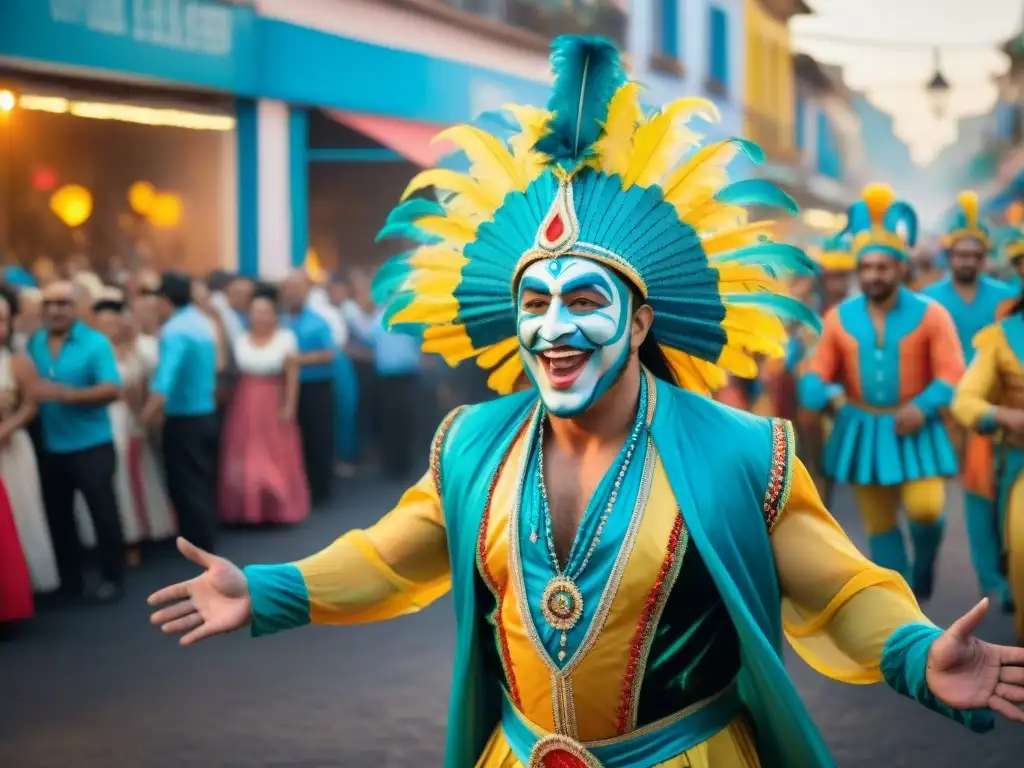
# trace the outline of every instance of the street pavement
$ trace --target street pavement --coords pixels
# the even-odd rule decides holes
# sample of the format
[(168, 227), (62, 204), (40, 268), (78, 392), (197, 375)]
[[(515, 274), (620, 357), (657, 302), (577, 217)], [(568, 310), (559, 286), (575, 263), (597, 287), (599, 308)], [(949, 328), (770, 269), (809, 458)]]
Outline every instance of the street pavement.
[[(453, 640), (451, 607), (447, 598), (422, 613), (385, 624), (348, 628), (314, 627), (254, 641), (242, 633), (184, 649), (149, 626), (145, 597), (155, 588), (193, 575), (195, 568), (168, 550), (148, 554), (141, 568), (132, 573), (124, 602), (112, 607), (46, 608), (33, 623), (0, 643), (0, 768), (441, 768)], [(1020, 768), (1024, 763), (1024, 727), (1002, 722), (993, 733), (979, 737), (895, 694), (884, 685), (848, 686), (823, 679), (791, 655), (789, 667), (841, 768), (914, 767)], [(401, 487), (361, 480), (338, 489), (333, 504), (296, 528), (226, 532), (221, 553), (241, 563), (293, 560), (322, 547), (347, 528), (369, 524), (399, 498)], [(959, 492), (950, 486), (948, 540), (942, 558), (936, 599), (926, 608), (932, 619), (945, 625), (978, 599), (964, 539)], [(1006, 643), (1014, 641), (1007, 616), (990, 616), (979, 634), (986, 639)], [(860, 545), (863, 541), (848, 492), (839, 492), (835, 512)]]

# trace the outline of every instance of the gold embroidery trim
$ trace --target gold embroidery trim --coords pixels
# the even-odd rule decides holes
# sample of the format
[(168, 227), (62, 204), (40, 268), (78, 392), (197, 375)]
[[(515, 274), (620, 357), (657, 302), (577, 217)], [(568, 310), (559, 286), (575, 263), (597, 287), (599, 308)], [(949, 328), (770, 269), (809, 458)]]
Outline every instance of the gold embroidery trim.
[(769, 476), (762, 509), (769, 536), (776, 526), (791, 492), (791, 479), (795, 442), (791, 425), (787, 420), (771, 419), (772, 439), (772, 455)]
[(431, 444), (429, 464), (434, 487), (439, 503), (442, 501), (442, 489), (440, 459), (445, 439), (455, 419), (468, 406), (462, 405), (449, 412), (436, 431)]

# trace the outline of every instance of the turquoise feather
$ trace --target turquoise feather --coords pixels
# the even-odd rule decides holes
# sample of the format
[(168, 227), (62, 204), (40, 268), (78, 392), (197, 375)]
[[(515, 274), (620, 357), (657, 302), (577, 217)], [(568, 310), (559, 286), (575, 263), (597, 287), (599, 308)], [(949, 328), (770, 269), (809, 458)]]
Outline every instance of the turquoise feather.
[(799, 213), (799, 206), (793, 198), (772, 182), (761, 179), (747, 179), (732, 183), (722, 188), (715, 196), (715, 200), (724, 204), (741, 206), (760, 205), (781, 209), (793, 214)]
[(810, 275), (816, 273), (817, 265), (802, 249), (789, 244), (774, 242), (766, 242), (740, 248), (720, 254), (715, 259), (716, 263), (724, 262), (742, 265), (757, 265), (774, 268), (788, 273)]
[(552, 114), (547, 126), (548, 133), (537, 142), (534, 149), (549, 156), (554, 163), (567, 170), (574, 170), (593, 154), (593, 146), (601, 136), (608, 113), (608, 105), (615, 92), (627, 81), (619, 53), (614, 44), (604, 38), (566, 35), (558, 38), (552, 44), (551, 62), (555, 77), (552, 95), (547, 108)]
[(379, 242), (386, 239), (395, 239), (400, 238), (414, 241), (425, 245), (434, 244), (442, 241), (443, 238), (424, 231), (415, 226), (413, 222), (393, 222), (395, 223), (386, 224), (376, 236), (375, 241)]
[(427, 216), (443, 216), (445, 212), (443, 207), (438, 202), (425, 198), (417, 197), (406, 200), (397, 206), (390, 212), (385, 221), (386, 225), (405, 222), (413, 222), (418, 219)]
[(721, 297), (728, 303), (735, 305), (753, 305), (769, 311), (783, 319), (790, 320), (806, 325), (816, 332), (821, 332), (821, 322), (819, 316), (809, 307), (797, 299), (786, 295), (766, 293), (755, 293), (753, 294), (725, 294)]

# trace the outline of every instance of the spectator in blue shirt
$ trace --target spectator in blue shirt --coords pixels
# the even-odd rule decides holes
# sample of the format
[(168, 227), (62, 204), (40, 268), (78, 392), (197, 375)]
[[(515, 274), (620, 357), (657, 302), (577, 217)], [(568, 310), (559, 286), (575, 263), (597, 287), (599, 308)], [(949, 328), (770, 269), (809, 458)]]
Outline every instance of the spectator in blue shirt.
[(214, 551), (216, 526), (216, 473), (219, 430), (216, 415), (217, 344), (214, 324), (192, 302), (192, 282), (188, 276), (167, 272), (163, 277), (159, 293), (161, 312), (166, 321), (161, 331), (158, 363), (150, 388), (151, 394), (142, 414), (142, 423), (153, 426), (162, 418), (162, 452), (170, 498), (178, 516), (181, 535), (206, 551)]
[(419, 341), (411, 336), (387, 331), (383, 323), (383, 310), (377, 311), (371, 339), (377, 379), (376, 385), (380, 406), (380, 424), (383, 453), (382, 461), (385, 474), (398, 480), (407, 480), (414, 467), (414, 457), (423, 447), (418, 443), (422, 433), (420, 416), (425, 412), (432, 419), (434, 415), (434, 404), (428, 404), (421, 388), (421, 370), (422, 358)]
[(337, 350), (334, 335), (329, 324), (309, 303), (310, 283), (305, 273), (298, 271), (290, 275), (281, 285), (281, 300), (284, 311), (282, 323), (293, 331), (298, 341), (300, 374), (300, 389), (297, 415), (302, 439), (303, 456), (313, 504), (325, 501), (329, 497), (332, 485), (335, 445), (335, 423), (334, 360)]
[(81, 547), (74, 515), (75, 491), (82, 493), (94, 524), (102, 578), (92, 596), (103, 603), (118, 599), (121, 593), (125, 556), (121, 523), (114, 488), (116, 456), (107, 406), (120, 397), (120, 381), (113, 347), (104, 335), (81, 322), (77, 316), (75, 287), (69, 282), (50, 283), (43, 291), (44, 327), (28, 341), (28, 353), (40, 374), (36, 395), (42, 427), (42, 474), (45, 502), (63, 590), (70, 594), (81, 595), (84, 587)]

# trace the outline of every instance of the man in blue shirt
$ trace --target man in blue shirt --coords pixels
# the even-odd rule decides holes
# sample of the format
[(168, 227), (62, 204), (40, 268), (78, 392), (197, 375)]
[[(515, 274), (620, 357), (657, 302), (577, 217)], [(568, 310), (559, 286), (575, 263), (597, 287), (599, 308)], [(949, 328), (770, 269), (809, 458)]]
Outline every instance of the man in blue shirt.
[(382, 462), (385, 473), (396, 480), (407, 480), (414, 467), (413, 460), (424, 447), (418, 444), (421, 436), (421, 417), (425, 410), (432, 418), (436, 405), (436, 394), (428, 400), (421, 386), (421, 355), (419, 342), (415, 337), (387, 331), (383, 323), (383, 308), (377, 313), (371, 338), (377, 379), (376, 383), (383, 453)]
[(296, 271), (282, 283), (281, 297), (284, 313), (282, 320), (295, 334), (299, 345), (300, 389), (297, 419), (301, 430), (304, 463), (313, 503), (324, 502), (330, 495), (333, 476), (335, 437), (334, 357), (337, 352), (334, 335), (328, 322), (309, 305), (310, 282), (304, 272)]
[(150, 387), (151, 394), (142, 414), (142, 423), (153, 426), (163, 417), (162, 449), (169, 494), (178, 517), (181, 535), (210, 552), (214, 546), (216, 527), (216, 471), (218, 460), (218, 431), (215, 396), (217, 372), (217, 349), (213, 324), (192, 302), (192, 283), (188, 276), (167, 272), (163, 277), (159, 293), (161, 312), (165, 320), (160, 336), (159, 362)]
[(124, 543), (114, 484), (116, 460), (112, 429), (107, 406), (121, 397), (120, 382), (114, 351), (107, 337), (78, 320), (74, 285), (64, 281), (52, 283), (43, 290), (44, 328), (31, 337), (27, 350), (40, 376), (34, 395), (39, 403), (42, 429), (42, 480), (48, 519), (63, 590), (70, 595), (83, 594), (82, 550), (74, 515), (75, 491), (82, 493), (94, 524), (102, 578), (92, 597), (104, 603), (120, 597), (124, 568)]

